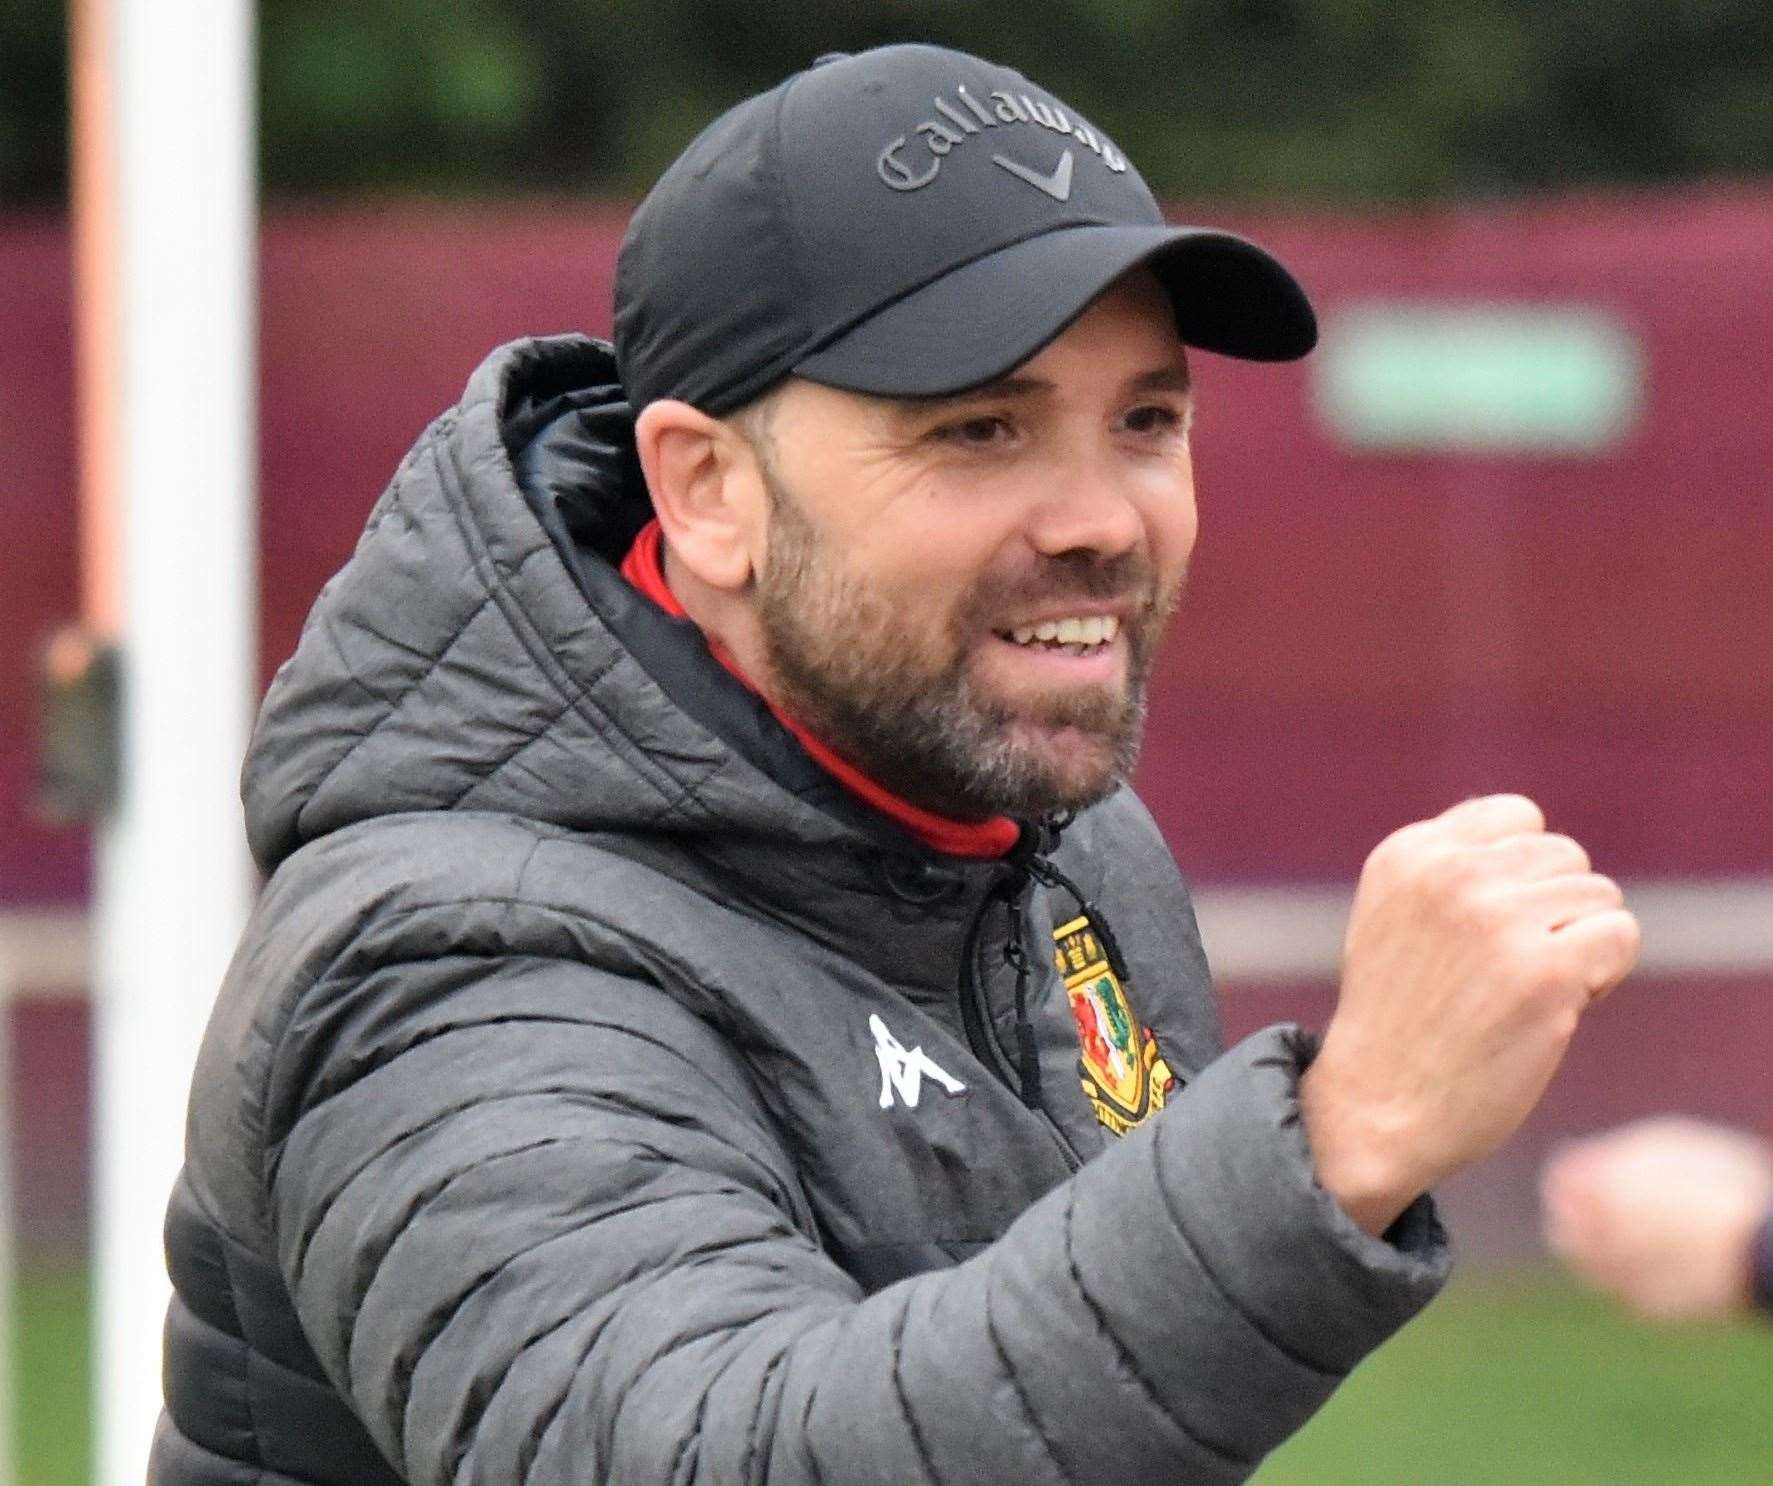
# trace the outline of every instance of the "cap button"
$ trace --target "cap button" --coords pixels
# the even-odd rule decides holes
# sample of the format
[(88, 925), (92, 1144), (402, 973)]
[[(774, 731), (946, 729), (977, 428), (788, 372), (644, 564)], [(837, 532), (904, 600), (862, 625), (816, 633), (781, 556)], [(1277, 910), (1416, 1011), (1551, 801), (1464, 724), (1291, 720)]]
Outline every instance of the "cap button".
[(840, 51), (832, 51), (820, 55), (810, 64), (812, 68), (817, 68), (836, 62), (849, 59), (851, 54)]

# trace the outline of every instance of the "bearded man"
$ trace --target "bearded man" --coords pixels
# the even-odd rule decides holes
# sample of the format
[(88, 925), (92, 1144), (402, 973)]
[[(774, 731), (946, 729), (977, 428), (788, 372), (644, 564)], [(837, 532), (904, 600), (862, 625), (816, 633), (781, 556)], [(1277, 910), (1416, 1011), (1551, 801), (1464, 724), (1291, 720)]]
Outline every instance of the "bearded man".
[(244, 778), (250, 840), (269, 880), (219, 1000), (196, 1075), (188, 1159), (167, 1218), (174, 1285), (156, 1482), (462, 1483), (1239, 1481), (1441, 1284), (1447, 1258), (1427, 1189), (1504, 1138), (1535, 1102), (1588, 1002), (1629, 969), (1637, 933), (1616, 888), (1519, 796), (1471, 800), (1389, 837), (1368, 862), (1351, 921), (1341, 1002), (1322, 1041), (1279, 1026), (1224, 1052), (1189, 898), (1150, 819), (1126, 787), (1152, 653), (1195, 543), (1187, 346), (1271, 361), (1305, 354), (1316, 332), (1303, 292), (1266, 252), (1224, 233), (1166, 226), (1140, 178), (1104, 133), (1012, 71), (954, 52), (908, 45), (818, 64), (716, 121), (668, 171), (633, 219), (618, 267), (615, 348), (569, 336), (497, 351), (404, 463), (266, 699)]

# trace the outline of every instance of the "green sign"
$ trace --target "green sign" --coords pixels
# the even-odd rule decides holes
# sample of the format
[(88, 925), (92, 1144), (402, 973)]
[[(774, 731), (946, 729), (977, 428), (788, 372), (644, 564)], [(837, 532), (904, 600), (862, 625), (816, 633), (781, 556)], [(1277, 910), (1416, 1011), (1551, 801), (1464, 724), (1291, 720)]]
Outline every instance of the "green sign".
[(1366, 302), (1347, 304), (1330, 319), (1314, 361), (1314, 396), (1322, 420), (1338, 439), (1359, 449), (1415, 452), (1597, 454), (1619, 442), (1636, 422), (1642, 399), (1642, 358), (1634, 336), (1608, 314), (1587, 306), (1509, 302)]

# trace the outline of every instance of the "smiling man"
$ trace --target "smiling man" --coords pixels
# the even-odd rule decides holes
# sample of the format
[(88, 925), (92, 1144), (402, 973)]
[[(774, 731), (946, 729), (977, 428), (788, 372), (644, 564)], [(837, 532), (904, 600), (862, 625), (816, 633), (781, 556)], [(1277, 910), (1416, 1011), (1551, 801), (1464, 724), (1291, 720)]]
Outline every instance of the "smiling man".
[(167, 1411), (154, 1450), (156, 1483), (783, 1483), (1238, 1482), (1439, 1286), (1448, 1261), (1427, 1189), (1502, 1141), (1536, 1102), (1588, 1004), (1629, 970), (1637, 932), (1615, 886), (1519, 796), (1469, 800), (1378, 845), (1354, 902), (1339, 1006), (1322, 1039), (1282, 1026), (1224, 1050), (1188, 895), (1150, 819), (1128, 789), (1153, 653), (1196, 542), (1188, 347), (1265, 360), (1304, 355), (1316, 333), (1305, 295), (1266, 252), (1226, 233), (1170, 226), (1108, 136), (1014, 72), (956, 53), (911, 45), (827, 60), (718, 119), (664, 176), (632, 222), (618, 269), (615, 348), (569, 336), (501, 348), (404, 463), (266, 699), (244, 776), (249, 837), (269, 880), (217, 1005), (193, 1089), (188, 1160), (168, 1213)]
[(655, 401), (639, 418), (641, 456), (669, 537), (666, 582), (701, 629), (720, 638), (737, 669), (842, 758), (867, 761), (870, 778), (898, 795), (958, 819), (990, 810), (1031, 819), (1096, 802), (1122, 783), (1134, 760), (1153, 649), (1180, 589), (1196, 526), (1188, 437), (1191, 410), (1189, 372), (1164, 291), (1150, 270), (1136, 269), (1109, 288), (1063, 334), (1016, 371), (954, 396), (910, 401), (866, 397), (794, 378), (736, 424), (743, 442), (685, 402)]

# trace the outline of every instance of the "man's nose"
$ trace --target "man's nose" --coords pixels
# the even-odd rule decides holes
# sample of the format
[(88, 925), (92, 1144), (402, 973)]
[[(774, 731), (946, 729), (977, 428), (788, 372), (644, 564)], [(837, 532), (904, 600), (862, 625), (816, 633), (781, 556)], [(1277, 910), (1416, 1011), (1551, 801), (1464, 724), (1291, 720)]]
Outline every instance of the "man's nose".
[(1028, 518), (1028, 540), (1042, 556), (1054, 557), (1084, 550), (1107, 558), (1136, 549), (1145, 538), (1144, 519), (1129, 489), (1110, 472), (1078, 460), (1057, 476)]

